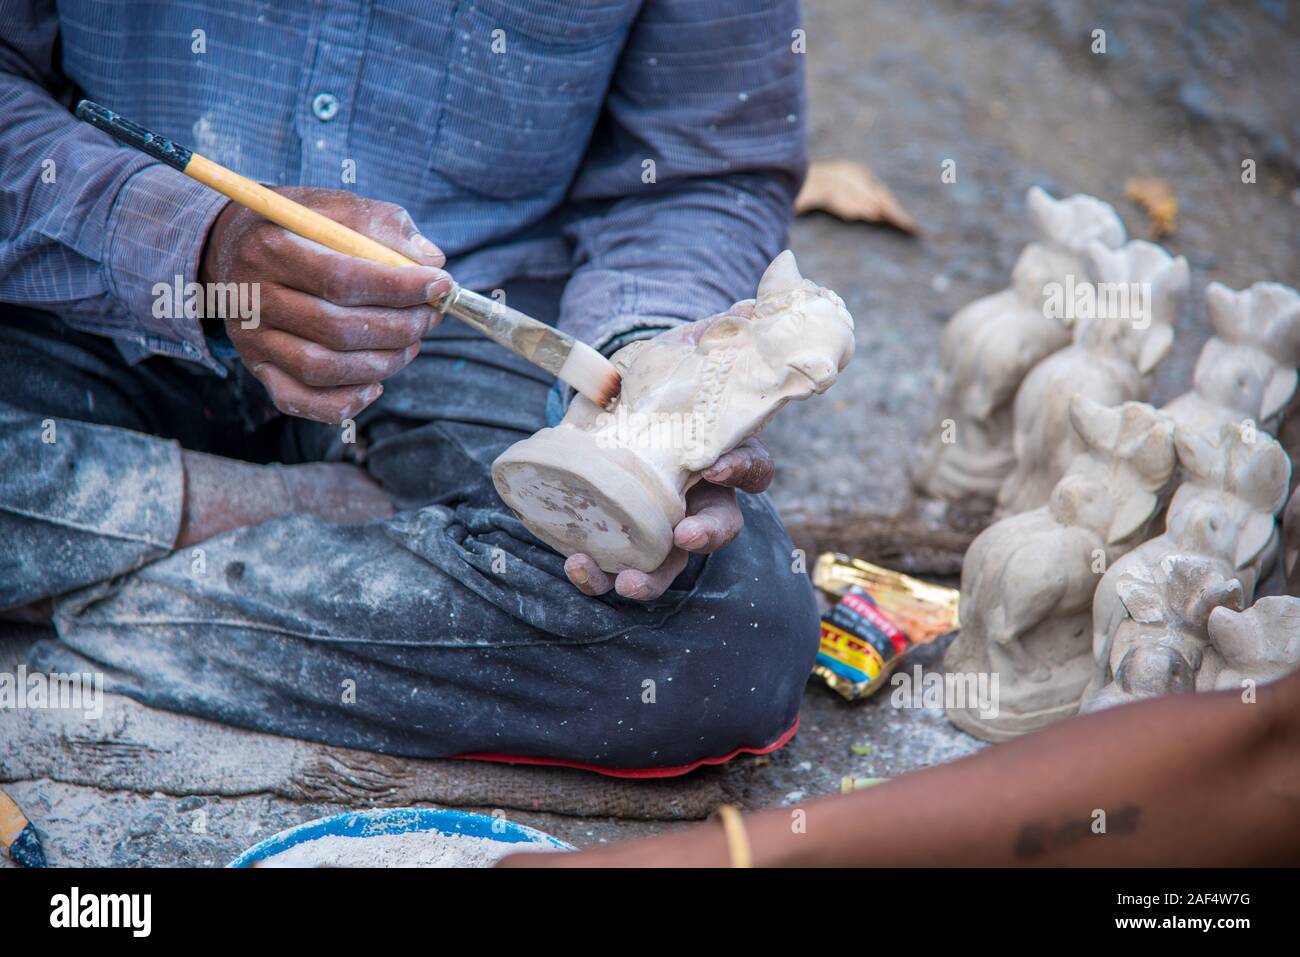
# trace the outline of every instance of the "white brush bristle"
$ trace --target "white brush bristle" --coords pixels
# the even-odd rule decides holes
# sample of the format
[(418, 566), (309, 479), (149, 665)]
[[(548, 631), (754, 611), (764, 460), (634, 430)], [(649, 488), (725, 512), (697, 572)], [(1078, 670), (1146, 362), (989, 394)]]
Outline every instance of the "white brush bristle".
[(558, 374), (559, 378), (602, 408), (606, 407), (618, 394), (621, 383), (621, 377), (612, 363), (589, 345), (575, 341)]

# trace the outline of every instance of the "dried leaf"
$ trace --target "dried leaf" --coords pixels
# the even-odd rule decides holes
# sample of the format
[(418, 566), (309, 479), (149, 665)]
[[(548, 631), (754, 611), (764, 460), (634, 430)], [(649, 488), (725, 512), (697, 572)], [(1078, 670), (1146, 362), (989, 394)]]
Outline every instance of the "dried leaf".
[(838, 159), (812, 161), (805, 183), (794, 203), (796, 215), (814, 211), (824, 211), (842, 220), (888, 224), (910, 235), (919, 231), (916, 222), (906, 213), (890, 191), (866, 166), (850, 160)]
[(1125, 196), (1141, 207), (1147, 213), (1150, 223), (1149, 231), (1152, 239), (1157, 240), (1170, 236), (1176, 231), (1179, 206), (1175, 193), (1166, 181), (1159, 178), (1130, 178), (1125, 185)]

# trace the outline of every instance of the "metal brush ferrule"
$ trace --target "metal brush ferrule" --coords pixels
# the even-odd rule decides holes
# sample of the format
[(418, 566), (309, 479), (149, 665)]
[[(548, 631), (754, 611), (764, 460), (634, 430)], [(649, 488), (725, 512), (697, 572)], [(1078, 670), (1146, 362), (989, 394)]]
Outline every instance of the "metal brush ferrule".
[(554, 375), (558, 375), (568, 355), (573, 341), (551, 327), (506, 305), (502, 302), (469, 290), (454, 282), (452, 288), (437, 306), (441, 311), (459, 319), (495, 341)]

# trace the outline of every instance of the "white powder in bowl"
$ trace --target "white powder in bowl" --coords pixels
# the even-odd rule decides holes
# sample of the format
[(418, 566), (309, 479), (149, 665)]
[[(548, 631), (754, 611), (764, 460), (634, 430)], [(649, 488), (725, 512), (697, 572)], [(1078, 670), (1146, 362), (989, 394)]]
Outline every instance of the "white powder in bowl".
[(414, 831), (402, 833), (357, 837), (330, 835), (295, 845), (276, 855), (257, 862), (258, 867), (420, 868), (491, 867), (498, 860), (512, 853), (562, 850), (542, 842), (507, 843), (468, 835), (448, 835), (433, 831)]

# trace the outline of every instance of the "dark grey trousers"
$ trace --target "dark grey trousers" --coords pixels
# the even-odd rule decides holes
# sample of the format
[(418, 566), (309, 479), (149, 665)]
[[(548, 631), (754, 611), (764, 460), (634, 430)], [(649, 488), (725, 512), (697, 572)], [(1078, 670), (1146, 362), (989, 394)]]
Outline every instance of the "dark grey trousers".
[[(403, 510), (392, 518), (351, 527), (297, 515), (224, 534), (191, 549), (172, 551), (181, 498), (180, 446), (257, 461), (297, 462), (348, 457), (339, 429), (274, 415), (261, 386), (241, 371), (224, 380), (183, 362), (157, 357), (129, 367), (108, 340), (76, 332), (51, 315), (0, 307), (0, 609), (53, 597), (57, 637), (35, 647), (33, 666), (45, 671), (102, 671), (108, 688), (150, 704), (261, 731), (409, 756), (487, 754), (556, 760), (615, 769), (673, 768), (777, 743), (793, 727), (818, 641), (816, 609), (807, 577), (793, 569), (791, 544), (766, 497), (741, 495), (747, 526), (738, 540), (712, 557), (695, 557), (664, 597), (651, 603), (583, 596), (565, 580), (562, 558), (534, 539), (497, 497), (490, 478), (491, 461), (507, 446), (543, 426), (550, 378), (451, 321), (426, 340), (420, 357), (386, 384), (385, 395), (357, 421), (367, 468)], [(511, 304), (553, 315), (554, 295), (512, 290)]]

